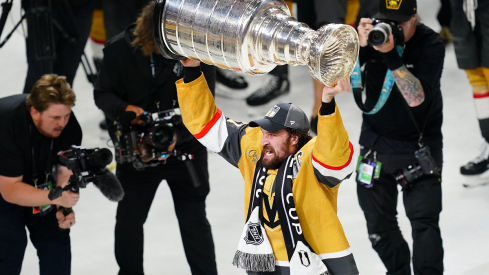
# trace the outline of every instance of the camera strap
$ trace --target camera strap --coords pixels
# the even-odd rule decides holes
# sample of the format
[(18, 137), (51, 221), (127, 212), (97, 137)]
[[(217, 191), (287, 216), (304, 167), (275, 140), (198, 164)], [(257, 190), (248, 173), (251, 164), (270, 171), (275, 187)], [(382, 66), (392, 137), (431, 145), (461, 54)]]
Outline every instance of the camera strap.
[(423, 142), (423, 133), (427, 123), (429, 116), (431, 112), (434, 101), (434, 98), (433, 100), (430, 105), (430, 106), (426, 115), (426, 118), (422, 127), (422, 129), (420, 129), (413, 114), (411, 109), (405, 100), (402, 100), (410, 116), (410, 117), (414, 124), (419, 134), (418, 145), (420, 148), (423, 147), (424, 143)]
[[(387, 71), (379, 98), (375, 106), (370, 110), (367, 109), (364, 104), (362, 98), (362, 93), (364, 90), (362, 83), (362, 74), (360, 66), (360, 61), (358, 58), (355, 66), (354, 70), (351, 75), (351, 84), (355, 101), (357, 105), (362, 111), (364, 113), (369, 115), (377, 113), (385, 104), (390, 95), (392, 89), (394, 85), (395, 81), (392, 75), (392, 72), (389, 68)], [(404, 49), (401, 45), (397, 45), (396, 49), (399, 55), (402, 57)]]

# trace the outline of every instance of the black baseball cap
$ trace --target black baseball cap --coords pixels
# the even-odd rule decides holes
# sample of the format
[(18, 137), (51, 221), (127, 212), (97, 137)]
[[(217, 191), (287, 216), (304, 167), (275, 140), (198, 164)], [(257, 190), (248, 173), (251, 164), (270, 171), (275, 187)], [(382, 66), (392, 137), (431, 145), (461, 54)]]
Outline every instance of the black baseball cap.
[(286, 127), (300, 130), (305, 132), (309, 132), (309, 122), (307, 116), (301, 109), (294, 105), (290, 103), (281, 103), (272, 107), (267, 113), (264, 118), (252, 121), (248, 124), (252, 127), (256, 127), (259, 126), (265, 130), (271, 132), (280, 130), (286, 128)]
[(379, 0), (379, 12), (373, 18), (380, 19), (389, 20), (399, 22), (405, 22), (409, 20), (413, 15), (417, 13), (417, 4), (416, 0)]

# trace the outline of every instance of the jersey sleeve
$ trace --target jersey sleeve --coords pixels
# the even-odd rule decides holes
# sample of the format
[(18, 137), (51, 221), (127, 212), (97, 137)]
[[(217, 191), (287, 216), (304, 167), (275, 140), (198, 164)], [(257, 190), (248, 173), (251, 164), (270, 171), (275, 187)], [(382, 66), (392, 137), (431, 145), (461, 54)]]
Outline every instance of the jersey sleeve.
[(352, 143), (349, 140), (348, 133), (344, 127), (338, 107), (336, 105), (334, 114), (326, 116), (318, 115), (318, 133), (312, 155), (312, 160), (314, 171), (318, 181), (331, 187), (335, 186), (344, 180), (349, 178), (353, 171), (353, 163), (352, 159), (354, 151)]
[(241, 156), (240, 140), (245, 133), (247, 125), (227, 118), (225, 116), (221, 110), (217, 108), (214, 99), (205, 79), (202, 73), (199, 78), (189, 83), (185, 83), (182, 79), (177, 82), (178, 99), (183, 121), (186, 127), (195, 138), (210, 150), (219, 154), (231, 164), (236, 167)]

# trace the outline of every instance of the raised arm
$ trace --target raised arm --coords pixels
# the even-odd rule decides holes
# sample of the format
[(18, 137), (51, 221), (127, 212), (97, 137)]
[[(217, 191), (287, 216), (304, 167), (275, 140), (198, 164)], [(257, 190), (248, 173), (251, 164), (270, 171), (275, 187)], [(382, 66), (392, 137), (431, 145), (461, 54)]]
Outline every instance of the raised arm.
[(177, 85), (178, 99), (183, 121), (190, 133), (206, 147), (224, 157), (232, 165), (237, 166), (239, 160), (241, 156), (240, 140), (245, 133), (246, 125), (226, 118), (221, 110), (217, 108), (214, 99), (205, 79), (200, 70), (200, 62), (188, 59), (181, 62), (185, 66), (183, 79), (177, 81)]
[(337, 185), (342, 181), (350, 177), (353, 171), (352, 158), (354, 150), (342, 121), (340, 113), (333, 96), (337, 94), (350, 91), (350, 86), (349, 77), (345, 77), (340, 79), (336, 85), (332, 88), (324, 87), (322, 97), (322, 105), (318, 115), (318, 133), (313, 150), (312, 160), (316, 176), (320, 182), (329, 186), (333, 187)]

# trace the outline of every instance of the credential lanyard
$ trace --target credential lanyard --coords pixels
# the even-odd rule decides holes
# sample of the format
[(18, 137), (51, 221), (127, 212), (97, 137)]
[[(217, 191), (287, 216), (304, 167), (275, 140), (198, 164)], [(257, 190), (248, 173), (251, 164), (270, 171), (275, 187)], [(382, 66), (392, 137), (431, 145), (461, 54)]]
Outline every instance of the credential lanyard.
[[(389, 68), (387, 71), (379, 98), (375, 106), (371, 110), (367, 110), (364, 105), (362, 101), (362, 93), (363, 89), (361, 73), (360, 62), (358, 58), (356, 64), (351, 76), (351, 83), (355, 100), (358, 106), (364, 113), (369, 115), (377, 113), (385, 104), (389, 96), (394, 85), (395, 81), (392, 75), (392, 72)], [(397, 53), (402, 57), (404, 49), (401, 45), (397, 45), (396, 47)]]
[[(35, 187), (37, 187), (37, 183), (38, 179), (36, 161), (34, 149), (34, 138), (32, 132), (32, 124), (29, 125), (29, 129), (31, 140), (31, 145), (32, 159), (33, 175), (33, 179)], [(51, 171), (51, 161), (52, 157), (53, 143), (54, 139), (51, 139), (51, 141), (49, 153), (47, 161), (47, 166), (45, 171), (46, 177), (46, 179), (44, 183), (46, 183), (48, 178)]]

